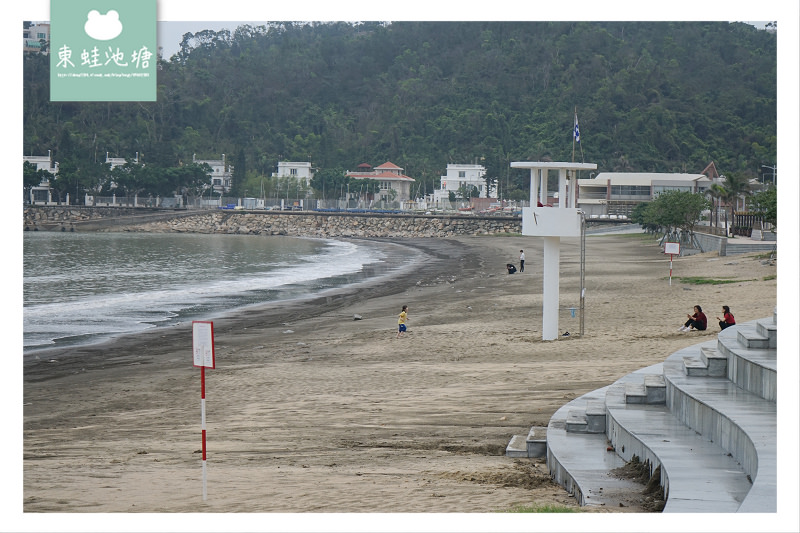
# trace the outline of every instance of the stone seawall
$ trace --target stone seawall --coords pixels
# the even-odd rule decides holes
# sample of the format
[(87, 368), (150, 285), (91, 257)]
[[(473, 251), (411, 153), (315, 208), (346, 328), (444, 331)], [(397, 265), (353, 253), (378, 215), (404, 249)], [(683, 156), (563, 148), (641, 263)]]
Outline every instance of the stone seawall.
[[(521, 233), (521, 217), (458, 215), (447, 216), (437, 215), (350, 213), (228, 211), (222, 210), (175, 214), (153, 213), (148, 221), (140, 209), (127, 209), (130, 213), (119, 213), (122, 209), (110, 208), (28, 208), (25, 212), (25, 228), (36, 223), (41, 226), (45, 223), (59, 225), (75, 223), (75, 230), (143, 232), (160, 233), (168, 232), (273, 235), (320, 237), (445, 237), (461, 235)], [(116, 217), (113, 225), (92, 225), (91, 220), (105, 217)], [(61, 211), (46, 213), (35, 212), (45, 209)], [(110, 209), (113, 213), (101, 212)]]
[(24, 208), (23, 214), (24, 224), (27, 227), (39, 224), (50, 224), (71, 223), (116, 217), (122, 217), (140, 214), (142, 210), (133, 208), (99, 207), (63, 206), (43, 207), (29, 206)]
[(295, 213), (275, 214), (240, 212), (210, 212), (193, 216), (115, 228), (119, 231), (209, 233), (279, 235), (317, 237), (445, 237), (457, 235), (469, 235), (507, 233), (521, 233), (521, 219), (510, 217), (482, 218), (471, 216), (454, 216), (408, 215), (309, 213)]

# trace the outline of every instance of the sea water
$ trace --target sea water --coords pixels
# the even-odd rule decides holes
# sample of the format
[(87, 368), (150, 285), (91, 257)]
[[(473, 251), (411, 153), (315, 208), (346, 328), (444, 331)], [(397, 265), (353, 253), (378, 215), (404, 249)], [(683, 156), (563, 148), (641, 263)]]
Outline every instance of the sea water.
[(326, 290), (363, 281), (369, 276), (386, 275), (415, 259), (413, 254), (393, 254), (389, 246), (374, 243), (270, 236), (177, 234), (25, 232), (23, 242), (23, 342), (25, 354), (60, 345), (89, 344), (120, 335), (189, 320), (206, 320), (244, 307), (319, 294)]

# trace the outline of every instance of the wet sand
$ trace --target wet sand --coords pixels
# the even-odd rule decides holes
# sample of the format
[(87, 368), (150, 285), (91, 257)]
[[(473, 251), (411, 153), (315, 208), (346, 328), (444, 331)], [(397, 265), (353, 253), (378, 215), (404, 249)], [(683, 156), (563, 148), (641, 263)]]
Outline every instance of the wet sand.
[[(503, 455), (511, 436), (548, 423), (550, 416), (568, 400), (607, 384), (632, 371), (662, 361), (675, 350), (715, 337), (722, 305), (729, 305), (740, 323), (772, 315), (777, 299), (776, 265), (756, 255), (718, 257), (716, 252), (674, 259), (672, 287), (668, 282), (669, 262), (653, 239), (636, 234), (587, 237), (585, 336), (568, 309), (579, 304), (579, 240), (562, 240), (559, 330), (572, 334), (547, 343), (541, 340), (542, 254), (540, 239), (520, 237), (468, 237), (443, 240), (421, 239), (401, 242), (428, 252), (429, 260), (375, 287), (341, 291), (334, 296), (273, 308), (253, 309), (215, 322), (216, 369), (206, 369), (207, 463), (207, 501), (201, 498), (200, 370), (192, 366), (190, 324), (154, 330), (93, 347), (62, 350), (24, 365), (23, 512), (43, 520), (87, 520), (91, 513), (243, 513), (202, 518), (191, 515), (159, 517), (156, 528), (180, 527), (191, 516), (197, 528), (218, 523), (231, 530), (240, 520), (259, 529), (309, 529), (371, 524), (375, 530), (387, 527), (383, 513), (399, 513), (398, 530), (429, 524), (428, 529), (447, 529), (435, 520), (471, 527), (530, 519), (531, 515), (496, 514), (520, 506), (554, 505), (578, 508), (573, 498), (550, 481), (544, 459), (512, 459)], [(561, 520), (644, 511), (644, 496), (634, 496), (611, 508), (596, 508)], [(707, 332), (685, 333), (677, 331), (694, 304), (702, 305), (710, 320)], [(409, 330), (405, 338), (396, 339), (397, 315), (404, 304), (409, 305)], [(527, 255), (525, 272), (507, 276), (504, 264), (516, 261), (522, 247)], [(148, 519), (139, 515), (103, 515), (113, 527)], [(725, 284), (686, 284), (678, 278), (691, 276), (735, 280)]]

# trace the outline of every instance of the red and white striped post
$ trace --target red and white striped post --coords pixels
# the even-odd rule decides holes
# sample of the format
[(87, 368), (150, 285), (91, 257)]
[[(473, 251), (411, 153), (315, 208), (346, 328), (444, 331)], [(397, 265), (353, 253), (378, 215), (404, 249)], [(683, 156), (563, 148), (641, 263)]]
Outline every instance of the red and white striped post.
[(194, 366), (201, 368), (201, 421), (202, 443), (202, 497), (204, 501), (207, 499), (207, 485), (206, 464), (207, 459), (206, 448), (206, 422), (205, 399), (205, 368), (215, 368), (213, 329), (213, 322), (197, 321), (192, 321), (193, 339), (193, 354)]

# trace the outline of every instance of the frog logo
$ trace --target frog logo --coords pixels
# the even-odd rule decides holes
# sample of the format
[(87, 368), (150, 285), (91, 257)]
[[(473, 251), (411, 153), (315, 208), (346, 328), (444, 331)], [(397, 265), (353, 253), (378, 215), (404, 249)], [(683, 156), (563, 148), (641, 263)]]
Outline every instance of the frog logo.
[(98, 10), (91, 10), (87, 16), (87, 20), (84, 25), (84, 30), (88, 36), (95, 40), (106, 41), (116, 38), (121, 34), (123, 27), (120, 21), (118, 12), (114, 10), (109, 10), (104, 16)]

